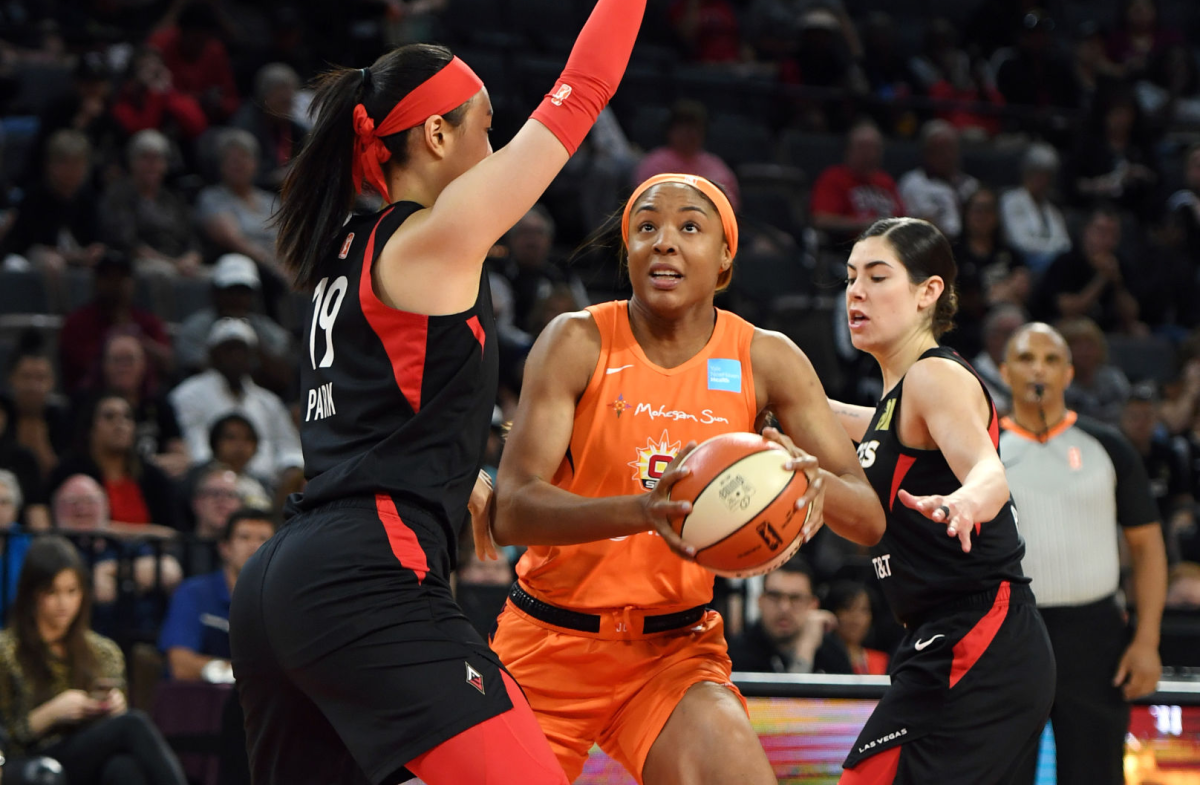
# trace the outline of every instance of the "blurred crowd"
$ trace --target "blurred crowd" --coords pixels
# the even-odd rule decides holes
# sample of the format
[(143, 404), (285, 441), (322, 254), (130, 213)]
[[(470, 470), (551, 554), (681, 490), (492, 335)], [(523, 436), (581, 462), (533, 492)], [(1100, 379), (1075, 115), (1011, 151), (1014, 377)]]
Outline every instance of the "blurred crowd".
[[(1070, 407), (1120, 428), (1143, 457), (1159, 507), (1171, 564), (1169, 608), (1200, 610), (1200, 125), (1200, 12), (1182, 0), (1036, 3), (1029, 0), (911, 3), (827, 0), (653, 0), (622, 90), (547, 196), (493, 250), (486, 265), (500, 329), (503, 368), (487, 462), (494, 472), (520, 388), (523, 359), (538, 334), (555, 315), (629, 293), (619, 265), (613, 215), (635, 182), (664, 171), (699, 173), (722, 185), (739, 211), (744, 237), (731, 289), (718, 304), (789, 335), (808, 353), (832, 397), (873, 405), (881, 380), (848, 343), (840, 289), (849, 241), (878, 218), (907, 214), (934, 222), (953, 242), (959, 267), (959, 324), (946, 340), (978, 368), (1002, 410), (1010, 397), (998, 370), (1009, 335), (1030, 319), (1057, 324), (1069, 343), (1075, 368)], [(328, 63), (363, 66), (389, 47), (415, 41), (446, 42), (483, 76), (497, 110), (493, 146), (503, 146), (549, 86), (591, 4), (580, 0), (362, 0), (265, 5), (231, 0), (8, 1), (0, 7), (0, 522), (6, 528), (0, 606), (14, 608), (22, 562), (39, 532), (65, 532), (90, 568), (91, 626), (129, 649), (138, 642), (158, 647), (165, 671), (187, 679), (226, 680), (221, 647), (204, 649), (194, 616), (218, 614), (244, 558), (229, 530), (246, 516), (275, 525), (287, 495), (304, 487), (299, 427), (307, 409), (296, 383), (308, 297), (293, 293), (275, 255), (277, 190), (310, 125), (308, 83)], [(878, 672), (896, 635), (861, 554), (822, 537), (800, 562), (764, 580), (719, 583), (717, 600), (739, 638), (734, 665), (752, 669)], [(483, 565), (463, 553), (463, 604), (482, 627), (491, 622), (518, 553)], [(181, 591), (188, 621), (163, 625)]]

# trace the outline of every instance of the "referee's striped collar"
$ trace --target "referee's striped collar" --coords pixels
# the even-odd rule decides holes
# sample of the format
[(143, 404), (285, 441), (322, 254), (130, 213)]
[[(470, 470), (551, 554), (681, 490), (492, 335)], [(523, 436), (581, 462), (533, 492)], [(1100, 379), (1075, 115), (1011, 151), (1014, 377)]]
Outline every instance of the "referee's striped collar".
[(1027, 440), (1042, 443), (1046, 443), (1060, 435), (1074, 425), (1078, 418), (1077, 412), (1068, 409), (1063, 419), (1053, 427), (1040, 435), (1026, 429), (1018, 424), (1009, 416), (1004, 417), (1000, 424), (1002, 429)]

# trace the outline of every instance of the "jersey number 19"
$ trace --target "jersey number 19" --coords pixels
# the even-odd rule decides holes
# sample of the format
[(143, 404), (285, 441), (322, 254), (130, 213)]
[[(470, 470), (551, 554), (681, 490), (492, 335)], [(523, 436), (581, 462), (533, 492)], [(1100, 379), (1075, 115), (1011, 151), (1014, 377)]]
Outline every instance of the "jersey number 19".
[[(330, 286), (328, 277), (322, 279), (315, 288), (313, 298), (315, 304), (310, 333), (310, 358), (313, 369), (330, 367), (334, 360), (334, 346), (332, 338), (332, 329), (348, 289), (348, 280), (346, 276), (338, 276)], [(324, 331), (326, 350), (319, 363), (316, 357), (316, 338), (318, 327)]]

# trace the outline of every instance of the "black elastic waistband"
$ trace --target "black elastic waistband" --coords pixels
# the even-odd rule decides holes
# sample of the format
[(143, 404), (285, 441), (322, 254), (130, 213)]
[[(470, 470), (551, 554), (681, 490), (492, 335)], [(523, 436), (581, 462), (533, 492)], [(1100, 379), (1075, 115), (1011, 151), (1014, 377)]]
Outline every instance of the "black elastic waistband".
[[(914, 629), (934, 620), (965, 611), (990, 609), (995, 603), (999, 588), (997, 588), (959, 597), (937, 606), (927, 611), (902, 620), (907, 628)], [(1009, 583), (1009, 605), (1035, 604), (1034, 593), (1028, 584), (1017, 584)]]
[[(518, 582), (514, 582), (510, 590), (509, 598), (517, 608), (535, 619), (554, 626), (586, 633), (599, 633), (602, 616), (574, 611), (549, 604), (534, 597), (524, 590)], [(703, 605), (674, 613), (644, 617), (642, 634), (650, 634), (693, 626), (703, 619), (707, 608)]]

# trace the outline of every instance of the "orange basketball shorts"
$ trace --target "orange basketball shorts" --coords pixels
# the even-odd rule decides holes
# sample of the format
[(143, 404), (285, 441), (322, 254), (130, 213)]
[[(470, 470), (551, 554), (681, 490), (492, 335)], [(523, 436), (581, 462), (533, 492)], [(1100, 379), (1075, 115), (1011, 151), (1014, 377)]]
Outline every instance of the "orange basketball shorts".
[(570, 781), (574, 781), (581, 773), (593, 744), (597, 744), (642, 784), (641, 773), (649, 751), (680, 700), (692, 685), (705, 682), (723, 684), (741, 696), (731, 681), (731, 666), (720, 615), (712, 610), (694, 627), (648, 637), (605, 640), (550, 626), (523, 613), (508, 602), (500, 615), (492, 647), (525, 693), (543, 731)]

